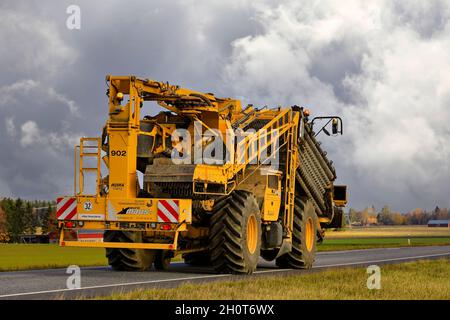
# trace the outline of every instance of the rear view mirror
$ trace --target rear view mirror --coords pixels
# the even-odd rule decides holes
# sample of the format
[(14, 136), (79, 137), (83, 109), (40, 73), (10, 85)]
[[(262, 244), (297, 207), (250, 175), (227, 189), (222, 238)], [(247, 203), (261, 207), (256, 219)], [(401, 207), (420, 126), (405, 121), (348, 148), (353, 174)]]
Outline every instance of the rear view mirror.
[(333, 118), (332, 123), (332, 133), (335, 134), (333, 135), (338, 134), (339, 130), (338, 129), (338, 120), (335, 118)]
[[(338, 116), (319, 116), (321, 117), (316, 117), (312, 119), (311, 124), (312, 129), (316, 120), (329, 120), (322, 127), (314, 136), (316, 136), (320, 133), (323, 132), (328, 136), (336, 136), (340, 134), (341, 136), (343, 133), (343, 124), (342, 120), (343, 119)], [(330, 123), (331, 121), (331, 127), (332, 125), (331, 131), (331, 135), (330, 133), (326, 128)]]

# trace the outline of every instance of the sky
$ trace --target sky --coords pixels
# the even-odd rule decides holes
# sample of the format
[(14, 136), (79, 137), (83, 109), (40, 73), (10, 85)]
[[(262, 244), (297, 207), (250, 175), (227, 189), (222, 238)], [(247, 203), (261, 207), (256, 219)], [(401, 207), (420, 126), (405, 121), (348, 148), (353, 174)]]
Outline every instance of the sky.
[[(2, 0), (0, 9), (0, 195), (33, 199), (54, 199), (57, 195), (73, 193), (73, 147), (81, 136), (99, 136), (107, 115), (105, 75), (134, 75), (172, 83), (204, 92), (214, 92), (217, 96), (238, 98), (257, 106), (300, 105), (309, 108), (313, 116), (338, 115), (344, 119), (344, 135), (337, 137), (318, 136), (336, 168), (338, 179), (335, 184), (348, 184), (349, 206), (360, 209), (372, 205), (379, 210), (384, 205), (403, 212), (416, 208), (450, 207), (450, 2), (437, 0), (291, 1), (214, 1), (121, 1), (117, 0), (99, 1), (17, 1)], [(80, 29), (67, 29), (67, 6), (79, 5), (81, 14)]]

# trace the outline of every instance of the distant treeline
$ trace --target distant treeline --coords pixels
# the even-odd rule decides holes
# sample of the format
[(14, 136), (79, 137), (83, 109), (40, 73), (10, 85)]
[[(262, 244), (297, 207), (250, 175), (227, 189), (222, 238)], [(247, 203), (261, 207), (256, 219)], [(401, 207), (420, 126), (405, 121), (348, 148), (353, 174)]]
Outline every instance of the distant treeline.
[(372, 205), (372, 207), (368, 207), (361, 211), (350, 208), (349, 213), (349, 219), (351, 224), (366, 225), (376, 225), (374, 224), (383, 225), (426, 225), (429, 220), (445, 220), (450, 219), (450, 211), (446, 208), (440, 208), (437, 206), (433, 211), (427, 211), (421, 208), (417, 208), (407, 213), (401, 213), (393, 211), (388, 206), (384, 206), (378, 213), (375, 209)]
[(6, 198), (0, 201), (0, 242), (19, 242), (22, 235), (27, 234), (35, 234), (37, 230), (44, 234), (56, 230), (56, 209), (53, 202), (45, 201), (29, 201), (18, 198), (19, 199), (14, 199)]

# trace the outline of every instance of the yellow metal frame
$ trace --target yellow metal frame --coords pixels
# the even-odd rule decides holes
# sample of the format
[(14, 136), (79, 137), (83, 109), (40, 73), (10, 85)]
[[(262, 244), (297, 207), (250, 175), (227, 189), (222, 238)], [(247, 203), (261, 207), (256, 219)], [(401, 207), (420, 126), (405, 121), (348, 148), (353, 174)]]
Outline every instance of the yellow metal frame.
[(171, 250), (176, 251), (178, 247), (178, 243), (179, 229), (185, 228), (185, 223), (181, 223), (177, 229), (173, 231), (174, 235), (174, 239), (173, 243), (169, 244), (153, 243), (137, 243), (115, 242), (95, 242), (73, 241), (64, 241), (64, 229), (61, 230), (59, 242), (61, 246), (74, 247), (82, 247), (105, 248), (119, 248), (142, 249), (150, 249), (167, 250)]
[(286, 171), (285, 187), (284, 200), (284, 208), (285, 212), (283, 217), (284, 219), (284, 225), (287, 226), (288, 232), (288, 238), (292, 237), (293, 228), (294, 212), (295, 185), (296, 171), (299, 163), (297, 145), (297, 138), (298, 130), (299, 116), (298, 112), (293, 112), (291, 121), (295, 124), (289, 129), (287, 137), (287, 143)]

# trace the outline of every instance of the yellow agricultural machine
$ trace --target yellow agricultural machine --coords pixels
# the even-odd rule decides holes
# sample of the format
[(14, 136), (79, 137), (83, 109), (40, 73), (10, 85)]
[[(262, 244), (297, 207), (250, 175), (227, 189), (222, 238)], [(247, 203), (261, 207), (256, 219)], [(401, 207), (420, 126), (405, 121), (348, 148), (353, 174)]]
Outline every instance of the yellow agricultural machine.
[[(329, 120), (320, 130), (330, 135), (326, 127), (330, 123), (333, 135), (342, 134), (342, 120), (338, 117), (319, 117), (309, 121), (309, 110), (296, 106), (274, 109), (249, 107), (242, 108), (239, 100), (218, 98), (211, 93), (202, 93), (161, 82), (129, 76), (107, 76), (109, 105), (109, 115), (101, 137), (81, 139), (75, 151), (74, 195), (59, 197), (57, 201), (57, 214), (61, 246), (94, 247), (106, 247), (106, 256), (113, 269), (130, 271), (147, 269), (166, 270), (172, 258), (181, 254), (187, 264), (212, 266), (217, 272), (226, 273), (249, 274), (255, 270), (260, 256), (269, 261), (275, 260), (278, 266), (284, 268), (310, 268), (314, 261), (317, 242), (322, 241), (325, 228), (342, 225), (342, 208), (346, 203), (346, 187), (332, 185), (336, 177), (335, 170), (315, 137), (313, 126), (315, 119)], [(163, 110), (154, 115), (143, 115), (149, 100), (151, 105)], [(88, 176), (94, 177), (96, 187), (88, 192), (86, 180)]]

